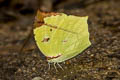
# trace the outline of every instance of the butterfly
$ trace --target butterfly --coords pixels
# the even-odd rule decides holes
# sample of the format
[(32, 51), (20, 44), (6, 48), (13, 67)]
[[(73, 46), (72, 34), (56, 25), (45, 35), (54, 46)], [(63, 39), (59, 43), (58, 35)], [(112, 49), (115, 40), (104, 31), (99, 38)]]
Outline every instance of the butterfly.
[(55, 12), (48, 13), (42, 12), (38, 10), (35, 19), (34, 24), (34, 28), (33, 30), (35, 41), (37, 45), (40, 50), (46, 57), (48, 62), (51, 63), (58, 63), (63, 62), (74, 57), (79, 54), (91, 45), (91, 43), (89, 39), (88, 24), (87, 25), (88, 16), (82, 17), (72, 15), (68, 15), (63, 13), (53, 13)]

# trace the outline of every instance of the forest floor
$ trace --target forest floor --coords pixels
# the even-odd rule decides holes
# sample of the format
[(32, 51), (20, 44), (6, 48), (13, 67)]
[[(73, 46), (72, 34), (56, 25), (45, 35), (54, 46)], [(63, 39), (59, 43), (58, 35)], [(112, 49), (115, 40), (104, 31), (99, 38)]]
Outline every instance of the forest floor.
[[(105, 0), (92, 3), (88, 3), (87, 0), (85, 1), (83, 5), (79, 6), (81, 5), (77, 2), (73, 3), (67, 3), (63, 2), (57, 6), (56, 10), (54, 11), (59, 12), (63, 12), (69, 14), (80, 16), (89, 16), (88, 25), (89, 23), (90, 40), (92, 44), (91, 46), (79, 55), (71, 59), (59, 64), (63, 67), (64, 71), (58, 66), (56, 64), (57, 70), (57, 72), (52, 63), (50, 69), (48, 69), (49, 67), (48, 63), (37, 47), (33, 36), (32, 37), (24, 49), (24, 50), (20, 55), (19, 51), (25, 40), (29, 34), (33, 26), (34, 19), (35, 15), (35, 13), (27, 14), (26, 15), (16, 14), (14, 12), (8, 11), (8, 13), (12, 15), (10, 17), (8, 14), (4, 14), (4, 16), (1, 12), (0, 15), (3, 15), (3, 18), (0, 18), (0, 80), (53, 80), (120, 80), (120, 6), (120, 0)], [(5, 19), (5, 17), (9, 18), (10, 19)], [(62, 6), (65, 5), (64, 7)]]

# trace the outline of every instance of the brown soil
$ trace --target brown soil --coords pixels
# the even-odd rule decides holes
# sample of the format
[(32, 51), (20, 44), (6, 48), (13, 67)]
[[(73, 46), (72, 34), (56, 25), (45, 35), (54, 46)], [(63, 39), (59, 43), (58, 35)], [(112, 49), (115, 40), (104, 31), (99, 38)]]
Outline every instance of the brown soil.
[(26, 12), (28, 13), (22, 13), (15, 11), (12, 9), (7, 10), (7, 8), (3, 6), (0, 9), (1, 10), (0, 17), (0, 80), (31, 80), (39, 77), (41, 79), (35, 79), (38, 80), (120, 80), (120, 0), (82, 0), (78, 1), (78, 0), (72, 2), (72, 1), (67, 0), (59, 3), (60, 4), (56, 3), (53, 7), (56, 12), (62, 12), (75, 15), (82, 16), (88, 15), (89, 16), (88, 25), (89, 23), (90, 40), (92, 44), (89, 48), (79, 55), (65, 62), (59, 64), (63, 67), (64, 71), (57, 65), (56, 64), (57, 70), (57, 72), (52, 63), (49, 71), (49, 66), (45, 58), (41, 53), (37, 47), (34, 40), (33, 35), (29, 42), (24, 49), (24, 50), (20, 55), (19, 51), (25, 40), (29, 34), (32, 28), (33, 23), (35, 14), (33, 9), (24, 9), (29, 11)]

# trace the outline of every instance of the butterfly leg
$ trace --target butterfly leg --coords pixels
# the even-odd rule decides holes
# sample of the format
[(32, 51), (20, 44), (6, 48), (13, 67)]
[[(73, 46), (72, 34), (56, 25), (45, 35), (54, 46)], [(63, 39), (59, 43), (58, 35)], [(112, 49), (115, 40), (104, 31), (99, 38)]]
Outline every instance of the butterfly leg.
[(58, 71), (56, 67), (56, 63), (54, 63), (54, 67), (57, 73), (57, 71)]
[(64, 70), (60, 64), (58, 63), (56, 64), (59, 66), (64, 72)]
[(48, 67), (49, 65), (48, 70), (50, 70), (50, 63), (48, 61)]

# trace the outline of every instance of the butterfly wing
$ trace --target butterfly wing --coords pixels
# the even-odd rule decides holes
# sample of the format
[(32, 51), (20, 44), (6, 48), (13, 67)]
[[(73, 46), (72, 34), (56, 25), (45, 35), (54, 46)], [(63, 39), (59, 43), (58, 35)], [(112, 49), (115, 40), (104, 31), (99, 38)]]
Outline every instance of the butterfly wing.
[(51, 57), (51, 59), (47, 61), (52, 62), (61, 62), (71, 58), (75, 56), (81, 52), (85, 49), (91, 44), (89, 40), (88, 26), (87, 23), (87, 17), (82, 17), (70, 16), (72, 15), (67, 16), (66, 14), (64, 14), (60, 15), (52, 16), (44, 18), (44, 20), (45, 24), (41, 26), (36, 28), (35, 30), (34, 28), (35, 39), (37, 43), (38, 46), (44, 55), (48, 57)]

